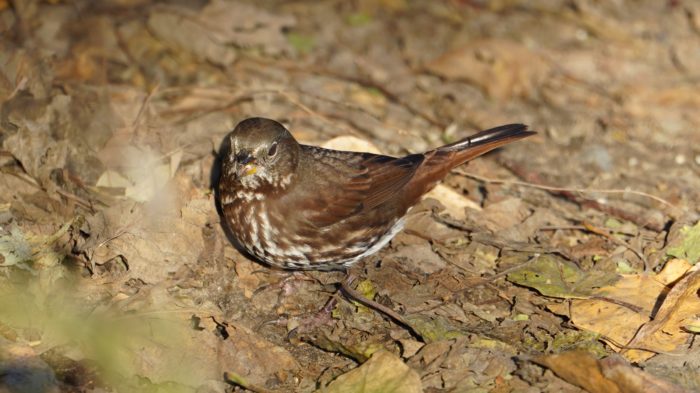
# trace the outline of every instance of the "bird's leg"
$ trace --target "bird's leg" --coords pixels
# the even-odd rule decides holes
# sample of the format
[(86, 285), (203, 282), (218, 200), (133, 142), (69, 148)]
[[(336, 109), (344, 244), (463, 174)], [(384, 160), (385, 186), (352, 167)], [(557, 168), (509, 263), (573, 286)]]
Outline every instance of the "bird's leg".
[[(314, 330), (315, 328), (330, 322), (331, 313), (337, 303), (337, 289), (333, 288), (329, 288), (320, 280), (314, 277), (311, 271), (294, 271), (276, 270), (275, 273), (285, 275), (279, 281), (263, 285), (255, 290), (254, 295), (270, 289), (279, 289), (278, 301), (274, 309), (278, 308), (285, 297), (292, 296), (298, 287), (295, 284), (303, 281), (316, 283), (321, 286), (320, 292), (325, 292), (332, 293), (331, 297), (321, 309), (305, 315), (295, 316), (284, 315), (274, 319), (263, 322), (261, 326), (270, 324), (286, 326), (290, 329), (289, 336), (293, 336), (298, 333), (305, 333)], [(266, 274), (269, 270), (260, 272)]]
[(320, 326), (330, 322), (332, 312), (337, 304), (338, 298), (337, 294), (341, 293), (350, 301), (355, 301), (386, 316), (401, 326), (407, 329), (413, 335), (418, 338), (422, 338), (421, 334), (413, 328), (409, 322), (405, 320), (402, 316), (393, 310), (373, 300), (366, 298), (356, 290), (352, 288), (352, 283), (358, 278), (353, 274), (348, 272), (344, 280), (340, 282), (339, 289), (327, 302), (321, 309), (312, 315), (299, 321), (299, 326), (290, 331), (290, 337), (299, 336), (311, 331)]
[(353, 300), (388, 317), (396, 323), (405, 328), (412, 334), (418, 338), (422, 338), (421, 334), (417, 331), (399, 314), (393, 310), (375, 301), (365, 297), (354, 289), (351, 286), (356, 277), (349, 272), (346, 279), (341, 282), (341, 286), (340, 288), (348, 300)]
[(297, 326), (289, 331), (288, 336), (290, 340), (298, 337), (302, 337), (307, 333), (312, 331), (319, 327), (330, 323), (332, 319), (332, 312), (338, 301), (337, 292), (333, 296), (332, 295), (321, 309), (309, 316), (301, 319), (296, 322)]

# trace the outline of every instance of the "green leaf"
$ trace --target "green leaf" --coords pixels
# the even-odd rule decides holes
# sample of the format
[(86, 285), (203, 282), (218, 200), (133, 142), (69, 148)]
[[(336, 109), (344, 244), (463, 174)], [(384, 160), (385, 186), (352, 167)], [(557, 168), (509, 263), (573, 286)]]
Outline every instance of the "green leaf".
[(597, 271), (583, 271), (573, 264), (567, 261), (559, 260), (549, 256), (541, 256), (534, 261), (507, 275), (508, 280), (516, 284), (536, 289), (542, 295), (559, 298), (588, 298), (596, 288), (611, 284), (619, 278), (616, 274)]
[(700, 258), (700, 221), (695, 226), (691, 227), (687, 226), (681, 229), (682, 239), (679, 245), (669, 248), (666, 252), (669, 256), (686, 260), (692, 264), (697, 263)]
[(347, 17), (347, 22), (350, 26), (355, 27), (359, 27), (368, 24), (372, 21), (372, 16), (369, 15), (365, 13), (359, 12), (351, 14)]
[(293, 32), (286, 35), (289, 42), (299, 53), (304, 54), (311, 52), (315, 45), (314, 39), (309, 36)]

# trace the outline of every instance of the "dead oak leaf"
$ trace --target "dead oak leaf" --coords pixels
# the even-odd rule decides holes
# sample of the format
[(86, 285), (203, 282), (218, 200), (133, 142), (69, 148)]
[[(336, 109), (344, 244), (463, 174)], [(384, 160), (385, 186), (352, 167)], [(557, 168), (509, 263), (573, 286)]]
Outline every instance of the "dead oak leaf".
[[(556, 313), (569, 316), (576, 327), (600, 334), (616, 351), (621, 351), (625, 348), (638, 348), (623, 351), (624, 356), (631, 361), (640, 362), (653, 356), (657, 352), (667, 352), (675, 350), (689, 339), (692, 333), (685, 329), (700, 312), (700, 298), (697, 293), (700, 288), (700, 274), (697, 268), (690, 269), (690, 264), (684, 260), (676, 259), (668, 262), (661, 272), (655, 275), (643, 274), (624, 275), (614, 284), (600, 288), (590, 293), (588, 299), (574, 299), (568, 304), (550, 304), (547, 308)], [(661, 298), (664, 302), (653, 317), (654, 310)], [(672, 285), (670, 292), (667, 288)]]
[[(689, 340), (692, 334), (685, 330), (685, 326), (700, 314), (700, 265), (696, 265), (679, 281), (671, 289), (665, 298), (653, 321), (642, 326), (628, 346), (648, 349), (661, 352), (674, 351)], [(654, 355), (646, 351), (630, 350), (623, 354), (632, 361), (642, 361)]]

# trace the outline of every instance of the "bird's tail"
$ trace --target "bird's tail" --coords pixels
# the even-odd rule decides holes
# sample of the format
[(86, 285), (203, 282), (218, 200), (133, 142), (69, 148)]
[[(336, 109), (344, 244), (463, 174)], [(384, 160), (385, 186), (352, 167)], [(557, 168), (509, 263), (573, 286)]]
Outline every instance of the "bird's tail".
[(485, 130), (456, 142), (437, 148), (438, 152), (443, 152), (448, 153), (455, 152), (456, 156), (453, 162), (453, 167), (457, 166), (499, 147), (504, 145), (527, 137), (537, 133), (529, 130), (527, 126), (523, 124), (509, 124)]

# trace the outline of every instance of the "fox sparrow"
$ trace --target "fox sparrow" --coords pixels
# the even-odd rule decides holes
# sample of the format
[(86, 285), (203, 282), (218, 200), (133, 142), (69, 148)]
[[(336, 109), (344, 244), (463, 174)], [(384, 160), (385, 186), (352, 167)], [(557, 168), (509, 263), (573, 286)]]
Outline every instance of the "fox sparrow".
[(262, 118), (249, 118), (239, 123), (227, 137), (230, 149), (223, 157), (218, 192), (225, 222), (242, 247), (256, 258), (271, 265), (287, 269), (322, 270), (341, 269), (382, 249), (402, 228), (405, 214), (453, 168), (498, 147), (534, 134), (521, 124), (506, 125), (484, 131), (464, 139), (421, 154), (413, 154), (398, 158), (376, 154), (339, 151), (299, 144), (285, 127), (275, 121)]

